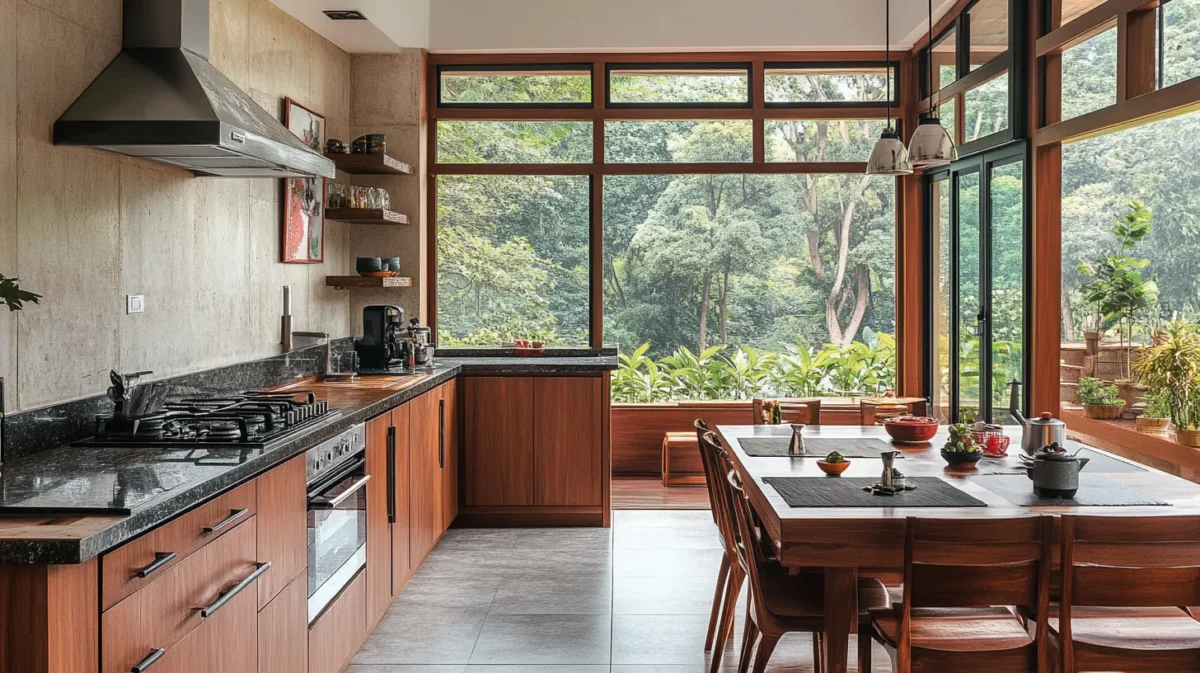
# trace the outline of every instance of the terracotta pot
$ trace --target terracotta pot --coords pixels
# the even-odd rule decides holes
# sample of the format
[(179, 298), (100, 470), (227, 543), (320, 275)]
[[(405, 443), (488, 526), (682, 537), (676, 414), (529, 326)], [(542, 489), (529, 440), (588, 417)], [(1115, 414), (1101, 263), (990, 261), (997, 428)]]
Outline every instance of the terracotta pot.
[(1087, 354), (1094, 357), (1099, 353), (1100, 341), (1103, 333), (1096, 331), (1085, 331), (1084, 335), (1086, 350)]
[(1158, 433), (1165, 432), (1168, 428), (1170, 424), (1170, 419), (1166, 418), (1149, 418), (1144, 416), (1137, 416), (1136, 423), (1136, 427), (1138, 431), (1148, 433)]
[(1086, 417), (1098, 420), (1110, 420), (1118, 418), (1124, 409), (1124, 405), (1099, 405), (1085, 404), (1084, 407)]
[(1187, 430), (1176, 428), (1176, 441), (1180, 444), (1191, 447), (1200, 448), (1200, 430), (1192, 429)]

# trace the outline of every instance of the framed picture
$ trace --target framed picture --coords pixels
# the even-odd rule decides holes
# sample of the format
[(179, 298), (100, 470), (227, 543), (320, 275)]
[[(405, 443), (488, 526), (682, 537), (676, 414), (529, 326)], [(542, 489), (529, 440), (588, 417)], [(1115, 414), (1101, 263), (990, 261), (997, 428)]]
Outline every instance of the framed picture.
[[(325, 178), (285, 178), (284, 182), (282, 248), (282, 263), (323, 263), (325, 211)], [(288, 129), (316, 152), (321, 153), (325, 142), (325, 117), (287, 97), (284, 102), (283, 122)]]

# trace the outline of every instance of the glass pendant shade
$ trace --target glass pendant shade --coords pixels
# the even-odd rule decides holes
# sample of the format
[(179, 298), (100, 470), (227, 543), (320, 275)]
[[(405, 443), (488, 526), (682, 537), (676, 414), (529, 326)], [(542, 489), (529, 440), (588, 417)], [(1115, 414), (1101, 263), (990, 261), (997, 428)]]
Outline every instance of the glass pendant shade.
[(922, 119), (910, 141), (909, 148), (909, 160), (912, 166), (921, 167), (935, 167), (947, 164), (958, 159), (957, 150), (950, 136), (935, 115)]
[(893, 129), (887, 128), (883, 132), (874, 147), (869, 159), (866, 174), (871, 175), (904, 175), (913, 173), (913, 169), (910, 163), (908, 150)]

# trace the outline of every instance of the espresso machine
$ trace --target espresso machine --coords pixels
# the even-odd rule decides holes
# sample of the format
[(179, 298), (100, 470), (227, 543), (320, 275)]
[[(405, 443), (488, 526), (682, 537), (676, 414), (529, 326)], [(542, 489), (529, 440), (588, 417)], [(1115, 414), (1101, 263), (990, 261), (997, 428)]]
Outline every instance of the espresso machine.
[(390, 374), (401, 373), (410, 366), (412, 349), (409, 340), (405, 338), (404, 311), (401, 307), (383, 305), (381, 306), (368, 306), (363, 309), (363, 335), (355, 344), (355, 350), (358, 356), (360, 374)]

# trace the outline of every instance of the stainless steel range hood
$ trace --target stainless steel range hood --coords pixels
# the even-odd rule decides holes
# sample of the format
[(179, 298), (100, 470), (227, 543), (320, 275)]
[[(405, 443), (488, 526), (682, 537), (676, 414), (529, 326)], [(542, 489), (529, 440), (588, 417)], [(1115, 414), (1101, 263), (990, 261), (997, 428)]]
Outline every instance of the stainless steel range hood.
[(54, 144), (88, 146), (183, 167), (200, 175), (231, 177), (335, 177), (334, 163), (313, 151), (209, 63), (209, 0), (124, 0), (124, 27), (123, 50), (54, 124)]

